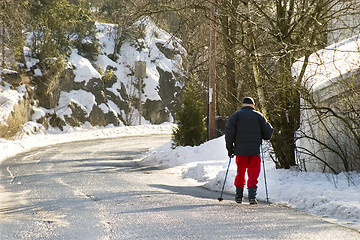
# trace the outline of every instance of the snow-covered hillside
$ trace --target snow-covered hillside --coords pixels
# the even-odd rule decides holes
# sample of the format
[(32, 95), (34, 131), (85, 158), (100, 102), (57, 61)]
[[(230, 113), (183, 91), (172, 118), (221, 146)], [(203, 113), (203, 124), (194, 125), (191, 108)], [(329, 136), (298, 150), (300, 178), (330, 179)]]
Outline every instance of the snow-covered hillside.
[[(180, 97), (183, 86), (184, 69), (183, 62), (186, 52), (180, 41), (156, 26), (150, 17), (144, 17), (135, 22), (123, 35), (119, 34), (120, 30), (118, 26), (111, 24), (97, 23), (97, 37), (101, 46), (101, 52), (96, 61), (85, 58), (77, 49), (73, 49), (65, 71), (58, 79), (58, 87), (48, 96), (43, 95), (41, 84), (46, 85), (44, 76), (38, 64), (40, 60), (32, 58), (30, 47), (24, 48), (26, 59), (26, 64), (28, 71), (33, 73), (31, 78), (35, 85), (32, 89), (37, 103), (34, 107), (33, 121), (40, 122), (47, 128), (48, 125), (65, 129), (84, 125), (101, 126), (113, 125), (118, 126), (139, 124), (139, 115), (143, 116), (140, 123), (145, 124), (151, 123), (156, 124), (173, 121), (174, 113), (181, 103)], [(12, 105), (16, 104), (17, 100), (23, 98), (24, 86), (17, 91), (9, 88), (9, 84), (4, 83), (0, 95), (0, 99), (12, 95)], [(142, 93), (139, 95), (139, 80), (135, 76), (135, 61), (146, 61), (146, 76), (142, 81)], [(141, 109), (139, 102), (141, 95)], [(142, 110), (141, 115), (138, 109)]]

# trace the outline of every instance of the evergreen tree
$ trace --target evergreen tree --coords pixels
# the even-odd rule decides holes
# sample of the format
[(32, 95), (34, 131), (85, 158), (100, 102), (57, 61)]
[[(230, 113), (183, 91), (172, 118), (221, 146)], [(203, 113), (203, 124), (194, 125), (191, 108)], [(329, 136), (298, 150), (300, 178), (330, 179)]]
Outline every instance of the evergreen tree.
[(28, 1), (18, 0), (2, 0), (0, 3), (0, 28), (1, 68), (12, 68), (17, 69), (16, 61), (22, 61), (23, 55), (24, 37), (22, 31), (25, 27), (25, 25), (28, 20), (27, 8), (29, 3)]
[(183, 107), (177, 114), (177, 118), (179, 119), (177, 128), (173, 132), (174, 146), (184, 146), (188, 145), (192, 146), (196, 146), (206, 141), (206, 130), (203, 111), (204, 107), (203, 99), (201, 95), (201, 87), (198, 82), (199, 81), (190, 80), (187, 85), (184, 91), (184, 96)]
[(79, 1), (75, 4), (71, 3), (67, 0), (40, 0), (31, 3), (30, 12), (32, 18), (29, 29), (30, 34), (29, 39), (31, 42), (30, 46), (32, 57), (37, 58), (40, 62), (34, 67), (39, 67), (42, 72), (42, 78), (37, 80), (38, 89), (43, 89), (41, 94), (45, 96), (50, 100), (44, 105), (51, 108), (56, 104), (59, 93), (57, 90), (60, 84), (59, 77), (63, 72), (66, 67), (69, 58), (72, 52), (72, 48), (77, 48), (80, 55), (95, 60), (99, 51), (99, 44), (96, 38), (96, 27), (89, 8), (83, 1)]
[(81, 53), (90, 46), (82, 46), (92, 43), (93, 47), (91, 49), (92, 52), (98, 53), (98, 43), (95, 37), (96, 30), (95, 23), (91, 16), (90, 10), (84, 7), (75, 5), (66, 0), (41, 0), (33, 3), (30, 9), (33, 21), (31, 22), (32, 42), (31, 48), (33, 53), (40, 61), (40, 63), (49, 58), (62, 58), (67, 59), (71, 53), (71, 47), (77, 47)]

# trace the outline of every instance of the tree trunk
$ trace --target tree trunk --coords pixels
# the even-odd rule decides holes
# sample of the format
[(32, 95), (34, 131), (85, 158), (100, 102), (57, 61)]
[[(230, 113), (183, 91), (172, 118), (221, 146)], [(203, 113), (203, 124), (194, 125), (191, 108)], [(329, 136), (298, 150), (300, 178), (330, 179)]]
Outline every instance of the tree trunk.
[(271, 111), (269, 111), (271, 121), (275, 129), (274, 135), (271, 140), (275, 154), (278, 160), (277, 167), (288, 169), (292, 166), (296, 166), (295, 149), (296, 149), (295, 142), (295, 133), (299, 127), (300, 117), (300, 97), (296, 83), (289, 71), (291, 64), (291, 59), (289, 55), (286, 55), (279, 59), (279, 72), (278, 85), (282, 85), (282, 88), (278, 89), (274, 100), (274, 104)]
[(5, 24), (0, 25), (2, 26), (2, 30), (1, 43), (1, 50), (2, 56), (1, 65), (3, 69), (6, 67), (6, 63), (5, 61), (6, 59), (5, 54), (6, 56), (5, 47), (6, 49), (5, 36), (6, 32), (5, 31)]
[[(236, 58), (235, 54), (238, 23), (237, 19), (235, 19), (236, 14), (234, 12), (230, 14), (223, 14), (220, 19), (222, 24), (221, 24), (223, 36), (223, 44), (225, 53), (226, 89), (226, 98), (228, 102), (226, 109), (226, 115), (231, 116), (238, 108), (237, 88), (236, 77), (236, 64), (235, 60)], [(231, 11), (236, 11), (240, 3), (240, 0), (233, 0), (231, 3)]]
[(266, 116), (268, 115), (267, 113), (265, 93), (263, 87), (262, 81), (259, 68), (259, 63), (257, 54), (257, 50), (255, 40), (252, 35), (252, 40), (253, 44), (252, 49), (253, 47), (253, 55), (251, 56), (251, 60), (253, 71), (256, 88), (258, 97), (260, 104), (260, 108), (262, 113)]
[[(250, 48), (250, 57), (253, 73), (256, 89), (258, 97), (260, 104), (260, 111), (266, 116), (268, 115), (267, 112), (265, 93), (261, 77), (259, 66), (260, 62), (259, 63), (258, 55), (257, 46), (254, 34), (254, 30), (255, 30), (252, 22), (250, 17), (250, 20), (248, 24), (248, 29)], [(249, 13), (251, 13), (251, 4), (247, 2), (248, 12)]]

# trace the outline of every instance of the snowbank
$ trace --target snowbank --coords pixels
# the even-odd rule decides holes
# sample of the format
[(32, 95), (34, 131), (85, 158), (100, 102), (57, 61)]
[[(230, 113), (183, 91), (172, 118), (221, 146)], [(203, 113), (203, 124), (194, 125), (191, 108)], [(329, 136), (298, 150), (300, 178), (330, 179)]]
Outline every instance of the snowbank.
[(16, 140), (10, 140), (0, 139), (0, 152), (2, 153), (0, 156), (0, 163), (5, 159), (25, 151), (45, 146), (73, 141), (89, 140), (91, 139), (108, 138), (126, 136), (131, 136), (162, 133), (171, 133), (175, 125), (167, 123), (160, 125), (151, 125), (131, 126), (115, 127), (111, 126), (100, 128), (93, 127), (88, 124), (88, 125), (81, 128), (67, 128), (66, 131), (61, 131), (57, 128), (53, 128), (48, 131), (44, 130), (40, 125), (33, 122), (29, 122), (24, 126), (30, 129), (23, 132), (31, 132), (31, 129), (36, 128), (43, 130), (38, 130), (36, 135), (31, 134)]
[[(355, 172), (347, 173), (343, 173), (336, 175), (311, 172), (302, 172), (295, 170), (276, 169), (274, 164), (267, 153), (266, 147), (264, 147), (264, 156), (269, 198), (271, 203), (295, 207), (305, 211), (325, 218), (330, 221), (336, 221), (347, 225), (356, 229), (360, 229), (360, 174)], [(179, 174), (183, 177), (197, 182), (213, 191), (221, 191), (225, 175), (229, 160), (227, 156), (224, 137), (220, 137), (196, 147), (179, 147), (175, 149), (171, 149), (171, 142), (151, 151), (148, 157), (142, 161), (147, 164), (157, 165), (171, 168), (175, 173)], [(236, 164), (233, 158), (231, 163), (224, 191), (233, 194), (235, 193), (235, 188), (233, 184), (236, 174)], [(258, 188), (258, 199), (265, 201), (266, 197), (263, 169), (260, 174)], [(214, 198), (218, 197), (214, 194)]]

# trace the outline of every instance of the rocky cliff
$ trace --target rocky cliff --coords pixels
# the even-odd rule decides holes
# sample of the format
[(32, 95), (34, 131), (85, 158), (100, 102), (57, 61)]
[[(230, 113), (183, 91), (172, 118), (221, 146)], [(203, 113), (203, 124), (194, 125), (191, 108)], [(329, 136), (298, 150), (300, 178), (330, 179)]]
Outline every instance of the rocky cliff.
[[(18, 102), (14, 106), (22, 103), (22, 99), (31, 97), (33, 101), (28, 101), (29, 110), (23, 112), (28, 116), (28, 120), (36, 122), (47, 128), (51, 126), (61, 128), (76, 127), (85, 125), (102, 126), (112, 125), (117, 126), (138, 124), (141, 116), (141, 123), (159, 124), (165, 122), (174, 121), (176, 109), (180, 107), (185, 65), (184, 60), (186, 56), (186, 52), (180, 41), (163, 30), (159, 29), (149, 17), (138, 19), (131, 28), (127, 29), (126, 34), (119, 34), (120, 29), (117, 25), (97, 23), (98, 32), (97, 37), (101, 44), (101, 53), (95, 61), (86, 58), (87, 53), (79, 53), (77, 49), (72, 49), (72, 53), (63, 71), (49, 81), (49, 74), (43, 74), (44, 70), (38, 65), (39, 60), (31, 58), (29, 53), (26, 57), (27, 73), (30, 79), (30, 83), (24, 83), (18, 74), (13, 72), (2, 75), (2, 80), (13, 89), (23, 86), (29, 87), (20, 89), (31, 89), (31, 94), (20, 93)], [(146, 65), (146, 74), (142, 80), (135, 77), (135, 61), (143, 61)]]

